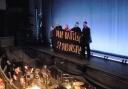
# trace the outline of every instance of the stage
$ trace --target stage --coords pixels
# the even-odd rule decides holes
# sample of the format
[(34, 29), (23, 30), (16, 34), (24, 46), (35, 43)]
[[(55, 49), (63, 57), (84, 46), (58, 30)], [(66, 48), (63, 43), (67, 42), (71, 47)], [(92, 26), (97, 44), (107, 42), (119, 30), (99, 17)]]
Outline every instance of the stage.
[[(128, 65), (126, 64), (121, 63), (110, 60), (105, 59), (93, 56), (91, 56), (91, 58), (89, 60), (85, 59), (81, 59), (80, 57), (73, 55), (72, 56), (65, 54), (54, 52), (51, 48), (43, 47), (32, 47), (30, 48), (41, 53), (57, 57), (57, 61), (58, 60), (62, 62), (66, 62), (64, 63), (68, 62), (69, 63), (65, 65), (67, 65), (74, 64), (79, 66), (75, 67), (74, 69), (72, 65), (67, 67), (68, 69), (69, 67), (69, 70), (64, 68), (62, 69), (68, 72), (74, 72), (72, 73), (77, 74), (84, 75), (86, 79), (87, 79), (91, 82), (93, 82), (93, 83), (108, 89), (127, 89), (128, 87)], [(80, 66), (80, 68), (77, 67)], [(64, 65), (63, 67), (65, 67)]]

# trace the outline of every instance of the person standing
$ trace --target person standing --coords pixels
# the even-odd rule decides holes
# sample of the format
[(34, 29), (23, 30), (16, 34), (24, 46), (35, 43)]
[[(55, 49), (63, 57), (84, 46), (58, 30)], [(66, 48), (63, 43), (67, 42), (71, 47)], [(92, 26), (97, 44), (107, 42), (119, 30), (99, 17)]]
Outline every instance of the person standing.
[(83, 27), (81, 37), (81, 55), (84, 59), (86, 57), (85, 54), (85, 50), (87, 53), (87, 59), (90, 59), (90, 44), (92, 41), (91, 36), (90, 29), (87, 25), (87, 22), (85, 20), (83, 23)]
[(66, 31), (70, 31), (69, 27), (66, 23), (65, 26), (63, 30)]
[(71, 31), (79, 33), (81, 33), (81, 30), (79, 26), (79, 22), (76, 22), (75, 25), (76, 26), (72, 28)]

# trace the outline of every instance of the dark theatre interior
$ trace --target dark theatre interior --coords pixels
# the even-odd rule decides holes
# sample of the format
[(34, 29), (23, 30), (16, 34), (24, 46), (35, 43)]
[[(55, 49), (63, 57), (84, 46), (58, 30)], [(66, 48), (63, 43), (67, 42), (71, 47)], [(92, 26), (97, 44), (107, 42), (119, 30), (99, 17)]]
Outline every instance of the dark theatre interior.
[(128, 46), (127, 48), (128, 40), (128, 27), (127, 23), (128, 19), (128, 0), (0, 0), (0, 89), (128, 89)]

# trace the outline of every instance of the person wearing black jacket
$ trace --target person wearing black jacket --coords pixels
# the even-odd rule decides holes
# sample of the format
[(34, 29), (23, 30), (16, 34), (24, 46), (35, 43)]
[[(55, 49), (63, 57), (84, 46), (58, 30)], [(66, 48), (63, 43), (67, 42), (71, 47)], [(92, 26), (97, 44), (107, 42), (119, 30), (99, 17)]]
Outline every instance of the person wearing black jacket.
[(72, 28), (71, 31), (81, 33), (81, 30), (79, 26), (79, 22), (76, 22), (75, 25), (76, 26)]
[(92, 41), (91, 36), (90, 29), (87, 25), (87, 24), (86, 20), (84, 23), (83, 21), (83, 27), (81, 37), (81, 54), (82, 58), (85, 58), (85, 50), (87, 53), (87, 59), (91, 58), (90, 57), (90, 44)]

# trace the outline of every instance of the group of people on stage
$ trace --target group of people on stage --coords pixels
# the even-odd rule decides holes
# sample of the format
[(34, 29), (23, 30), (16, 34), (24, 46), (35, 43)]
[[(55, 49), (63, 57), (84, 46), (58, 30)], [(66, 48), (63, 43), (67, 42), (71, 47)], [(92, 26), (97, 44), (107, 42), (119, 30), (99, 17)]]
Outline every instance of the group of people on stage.
[[(85, 21), (83, 22), (83, 26), (82, 31), (79, 26), (79, 22), (76, 22), (74, 27), (70, 29), (68, 25), (66, 24), (64, 28), (64, 30), (61, 25), (58, 25), (54, 27), (52, 26), (51, 30), (53, 30), (51, 32), (56, 29), (58, 30), (62, 30), (67, 31), (77, 32), (81, 34), (80, 43), (81, 47), (81, 51), (80, 54), (82, 58), (86, 58), (89, 59), (90, 57), (90, 43), (92, 42), (90, 29), (87, 24), (87, 21)], [(86, 50), (87, 55), (86, 57), (85, 52)], [(51, 34), (51, 38), (52, 36), (54, 34)], [(53, 42), (52, 44), (54, 45)]]

